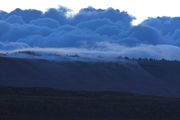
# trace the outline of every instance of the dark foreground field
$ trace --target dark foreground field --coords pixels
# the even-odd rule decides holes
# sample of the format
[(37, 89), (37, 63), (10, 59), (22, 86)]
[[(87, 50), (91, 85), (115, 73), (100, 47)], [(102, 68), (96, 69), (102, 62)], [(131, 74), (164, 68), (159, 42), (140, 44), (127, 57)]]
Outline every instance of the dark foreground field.
[(77, 91), (75, 92), (58, 90), (45, 88), (20, 88), (4, 87), (0, 87), (0, 120), (180, 120), (180, 99), (175, 98), (171, 97), (162, 97), (144, 96), (136, 94), (123, 93), (117, 92), (89, 92)]

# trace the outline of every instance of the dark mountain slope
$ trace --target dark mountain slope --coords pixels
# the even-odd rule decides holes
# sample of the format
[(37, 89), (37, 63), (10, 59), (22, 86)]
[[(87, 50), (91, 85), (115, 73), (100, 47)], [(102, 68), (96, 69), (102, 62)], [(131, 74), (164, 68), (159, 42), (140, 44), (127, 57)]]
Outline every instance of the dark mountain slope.
[(33, 59), (26, 59), (10, 58), (0, 57), (0, 85), (21, 86), (28, 87), (47, 87), (64, 89), (71, 90), (89, 90), (100, 91), (104, 90), (109, 91), (122, 91), (153, 95), (159, 95), (176, 96), (180, 97), (180, 89), (179, 87), (180, 83), (179, 79), (180, 79), (180, 62), (156, 61), (134, 61), (130, 60), (124, 61), (120, 60), (115, 62), (99, 61), (95, 62), (69, 61), (52, 61)]

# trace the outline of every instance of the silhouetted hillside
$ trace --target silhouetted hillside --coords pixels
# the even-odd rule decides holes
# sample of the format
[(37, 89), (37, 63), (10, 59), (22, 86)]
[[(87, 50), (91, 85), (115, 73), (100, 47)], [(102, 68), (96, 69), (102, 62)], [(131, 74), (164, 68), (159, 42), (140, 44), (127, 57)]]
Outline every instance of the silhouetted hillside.
[(170, 61), (164, 61), (132, 60), (108, 62), (102, 61), (93, 62), (71, 61), (53, 61), (33, 59), (4, 58), (2, 56), (0, 59), (0, 85), (18, 86), (27, 87), (43, 87), (58, 88), (68, 90), (84, 90), (103, 91), (101, 90), (110, 91), (121, 91), (138, 93), (152, 95), (172, 96), (176, 96), (180, 97), (180, 87), (179, 89), (180, 81), (179, 82), (180, 74), (179, 75), (180, 68), (180, 62)]

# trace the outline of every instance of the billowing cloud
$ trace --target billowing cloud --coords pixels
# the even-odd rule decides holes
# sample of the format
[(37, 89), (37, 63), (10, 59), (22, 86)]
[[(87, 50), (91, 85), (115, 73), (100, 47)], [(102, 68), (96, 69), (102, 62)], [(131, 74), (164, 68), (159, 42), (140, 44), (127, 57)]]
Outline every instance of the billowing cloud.
[(97, 9), (90, 7), (82, 9), (81, 9), (79, 13), (74, 16), (73, 20), (75, 20), (72, 22), (79, 23), (85, 21), (87, 21), (97, 19), (108, 19), (112, 21), (112, 22), (116, 22), (121, 21), (125, 24), (123, 25), (130, 25), (130, 23), (133, 19), (133, 17), (128, 14), (129, 13), (123, 11), (123, 12), (120, 11), (116, 9), (110, 8), (103, 10), (105, 9)]
[(21, 16), (13, 15), (11, 16), (10, 16), (6, 18), (6, 22), (13, 24), (17, 24), (15, 23), (20, 24), (24, 24), (25, 23)]
[[(1, 41), (10, 42), (23, 42), (31, 46), (36, 47), (72, 47), (89, 46), (95, 44), (100, 41), (111, 41), (113, 37), (117, 36), (123, 33), (131, 27), (131, 22), (133, 18), (125, 12), (121, 12), (117, 10), (110, 8), (105, 10), (101, 9), (95, 9), (90, 7), (88, 8), (82, 9), (79, 13), (72, 17), (65, 17), (69, 9), (62, 7), (58, 9), (51, 8), (43, 14), (41, 11), (33, 10), (25, 10), (17, 9), (4, 16), (4, 20), (1, 20), (3, 29), (1, 38), (0, 36)], [(30, 18), (29, 15), (33, 15)]]
[(28, 44), (33, 46), (34, 47), (56, 47), (54, 48), (63, 47), (79, 47), (88, 46), (92, 46), (96, 43), (100, 41), (102, 41), (106, 39), (106, 37), (100, 36), (101, 35), (95, 33), (91, 31), (85, 30), (79, 30), (75, 29), (77, 30), (73, 30), (66, 32), (68, 31), (64, 32), (63, 30), (51, 33), (50, 35), (44, 37), (39, 35), (31, 36), (27, 38), (19, 40), (19, 41), (24, 42)]
[(1, 31), (3, 32), (0, 32), (1, 34), (0, 39), (3, 43), (3, 41), (8, 42), (6, 41), (11, 42), (16, 42), (20, 39), (25, 38), (29, 36), (36, 35), (41, 35), (45, 36), (51, 33), (51, 29), (46, 28), (44, 27), (40, 27), (35, 25), (29, 24), (10, 24), (5, 22), (1, 22), (0, 26), (2, 26)]
[(105, 9), (97, 9), (90, 7), (82, 9), (76, 14), (72, 16), (67, 16), (67, 14), (70, 10), (64, 7), (57, 8), (59, 9), (52, 8), (43, 13), (42, 11), (32, 9), (28, 10), (15, 9), (15, 10), (9, 13), (3, 12), (5, 11), (0, 11), (0, 50), (11, 50), (29, 48), (57, 48), (55, 49), (64, 48), (75, 48), (94, 49), (96, 51), (103, 46), (97, 46), (101, 43), (110, 43), (112, 48), (116, 45), (120, 47), (115, 50), (119, 55), (138, 58), (139, 57), (143, 57), (148, 58), (150, 57), (158, 59), (160, 58), (173, 59), (179, 59), (179, 56), (176, 55), (179, 50), (180, 42), (180, 18), (178, 17), (170, 18), (172, 17), (166, 17), (150, 18), (146, 20), (138, 26), (133, 26), (131, 23), (134, 17), (130, 15), (126, 12), (111, 8)]
[(118, 27), (114, 25), (115, 26), (111, 25), (105, 25), (101, 27), (97, 29), (96, 28), (96, 32), (100, 34), (101, 35), (111, 36), (121, 34), (121, 29)]
[(14, 15), (21, 16), (26, 23), (28, 23), (33, 20), (36, 19), (40, 18), (41, 17), (43, 13), (40, 11), (32, 9), (26, 10), (22, 10), (18, 8), (8, 14), (4, 16), (4, 18)]
[(80, 28), (94, 30), (99, 29), (97, 28), (101, 27), (105, 25), (113, 25), (113, 23), (108, 19), (93, 19), (95, 20), (90, 20), (83, 22), (79, 23), (77, 26)]
[(4, 11), (0, 10), (0, 19), (4, 19), (2, 18), (7, 15), (7, 14), (9, 14)]
[(57, 8), (59, 9), (51, 8), (43, 14), (43, 17), (48, 18), (54, 19), (55, 20), (59, 22), (59, 24), (64, 25), (62, 24), (67, 24), (68, 22), (66, 15), (68, 11), (70, 11), (68, 8), (64, 7), (60, 6), (62, 7)]
[(161, 36), (159, 31), (154, 28), (146, 26), (144, 26), (138, 25), (140, 26), (136, 26), (131, 29), (127, 35), (127, 37), (131, 37), (136, 38), (141, 41), (140, 42), (142, 45), (142, 43), (145, 44), (158, 44), (160, 42)]
[(0, 21), (0, 37), (1, 37), (5, 34), (10, 30), (10, 25), (7, 23), (3, 21)]
[(54, 28), (58, 28), (59, 26), (58, 20), (57, 22), (56, 20), (49, 18), (38, 18), (40, 19), (33, 20), (29, 23), (32, 24), (33, 24), (37, 26), (44, 27)]

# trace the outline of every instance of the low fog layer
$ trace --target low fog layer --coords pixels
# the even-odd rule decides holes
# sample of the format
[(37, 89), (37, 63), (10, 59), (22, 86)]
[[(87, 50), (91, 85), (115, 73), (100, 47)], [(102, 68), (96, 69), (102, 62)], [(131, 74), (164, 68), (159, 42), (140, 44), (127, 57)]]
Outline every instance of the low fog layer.
[(27, 57), (34, 58), (38, 58), (62, 60), (62, 59), (69, 58), (79, 60), (90, 60), (94, 59), (99, 60), (118, 60), (124, 57), (126, 57), (134, 59), (144, 58), (151, 59), (151, 58), (159, 60), (163, 59), (170, 60), (180, 60), (180, 54), (176, 54), (180, 52), (180, 48), (175, 46), (169, 45), (142, 45), (130, 47), (118, 45), (116, 44), (109, 44), (108, 42), (108, 44), (104, 46), (100, 46), (96, 48), (91, 49), (85, 48), (27, 48), (14, 50), (8, 51), (1, 51), (0, 54), (2, 56), (16, 57), (27, 58)]
[(96, 9), (91, 7), (82, 9), (75, 15), (71, 16), (67, 15), (70, 10), (64, 7), (60, 7), (59, 9), (52, 8), (43, 13), (43, 12), (36, 10), (26, 10), (16, 9), (12, 12), (8, 13), (4, 11), (0, 11), (0, 48), (1, 54), (6, 54), (10, 55), (21, 52), (28, 53), (30, 51), (34, 53), (56, 54), (57, 55), (62, 54), (66, 54), (93, 57), (116, 57), (123, 56), (121, 57), (140, 58), (149, 58), (160, 59), (164, 58), (170, 60), (180, 60), (180, 17), (166, 17), (150, 18), (146, 20), (137, 26), (133, 26), (131, 23), (135, 18), (126, 12), (111, 8), (105, 9)]

